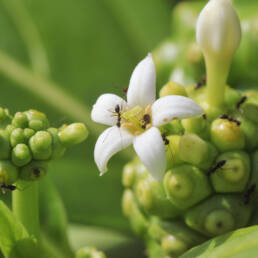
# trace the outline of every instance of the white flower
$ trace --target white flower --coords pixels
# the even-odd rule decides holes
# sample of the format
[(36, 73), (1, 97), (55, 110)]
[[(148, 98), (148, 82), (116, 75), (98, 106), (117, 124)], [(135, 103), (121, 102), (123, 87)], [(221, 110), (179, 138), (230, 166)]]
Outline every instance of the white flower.
[(155, 101), (155, 94), (156, 72), (154, 63), (151, 54), (150, 54), (137, 65), (131, 77), (127, 94), (127, 102), (120, 97), (113, 94), (104, 94), (99, 97), (93, 107), (91, 115), (93, 121), (111, 126), (100, 135), (96, 143), (94, 153), (94, 158), (101, 175), (107, 171), (107, 164), (109, 160), (114, 154), (132, 144), (136, 152), (145, 166), (156, 180), (162, 180), (166, 167), (166, 157), (164, 144), (158, 127), (174, 119), (191, 117), (201, 115), (203, 112), (202, 108), (191, 99), (181, 96), (166, 96)]
[(210, 54), (223, 57), (228, 56), (232, 58), (240, 43), (241, 37), (241, 28), (239, 19), (232, 5), (232, 0), (210, 0), (201, 12), (197, 21), (197, 26), (196, 35), (197, 41), (201, 47), (205, 55)]

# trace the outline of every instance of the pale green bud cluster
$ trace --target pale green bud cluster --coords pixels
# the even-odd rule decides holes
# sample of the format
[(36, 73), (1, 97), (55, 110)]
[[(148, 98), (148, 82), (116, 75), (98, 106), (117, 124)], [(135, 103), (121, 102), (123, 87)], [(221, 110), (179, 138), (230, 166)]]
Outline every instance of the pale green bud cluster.
[[(135, 232), (143, 238), (146, 244), (149, 257), (177, 257), (190, 248), (212, 237), (252, 224), (257, 213), (258, 193), (250, 188), (258, 184), (258, 143), (257, 136), (258, 120), (257, 122), (258, 112), (256, 104), (258, 100), (258, 94), (248, 91), (240, 93), (227, 86), (224, 106), (216, 110), (203, 107), (205, 111), (205, 116), (174, 121), (160, 128), (161, 133), (165, 133), (167, 141), (165, 145), (167, 157), (167, 170), (162, 182), (156, 181), (137, 158), (126, 165), (123, 172), (123, 184), (126, 189), (122, 201), (124, 214), (128, 217)], [(206, 88), (204, 84), (202, 87), (196, 89), (193, 85), (185, 88), (187, 96), (195, 100), (198, 104), (203, 105)], [(170, 82), (161, 89), (161, 95), (185, 93), (179, 84)]]
[(18, 180), (32, 181), (39, 179), (47, 173), (48, 164), (51, 160), (62, 157), (67, 147), (82, 142), (87, 138), (88, 134), (87, 130), (84, 124), (80, 123), (75, 123), (68, 125), (64, 125), (59, 128), (54, 128), (50, 127), (49, 122), (45, 114), (33, 109), (23, 112), (17, 112), (12, 118), (7, 109), (0, 108), (0, 184), (6, 186), (14, 184)]

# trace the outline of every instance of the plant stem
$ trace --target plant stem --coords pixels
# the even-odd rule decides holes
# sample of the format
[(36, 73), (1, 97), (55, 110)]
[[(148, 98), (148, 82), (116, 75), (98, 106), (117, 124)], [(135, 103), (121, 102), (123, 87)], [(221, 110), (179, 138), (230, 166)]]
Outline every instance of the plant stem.
[(231, 60), (227, 60), (230, 58), (219, 59), (215, 57), (206, 55), (205, 58), (206, 63), (207, 81), (207, 101), (210, 107), (212, 107), (221, 106), (224, 102), (225, 88), (231, 62)]
[(12, 192), (12, 206), (14, 215), (17, 217), (27, 230), (30, 235), (36, 237), (36, 239), (39, 239), (40, 232), (39, 219), (38, 193), (38, 182), (33, 182), (26, 186), (20, 186), (19, 184), (19, 187), (24, 187), (26, 188), (20, 190), (18, 189)]

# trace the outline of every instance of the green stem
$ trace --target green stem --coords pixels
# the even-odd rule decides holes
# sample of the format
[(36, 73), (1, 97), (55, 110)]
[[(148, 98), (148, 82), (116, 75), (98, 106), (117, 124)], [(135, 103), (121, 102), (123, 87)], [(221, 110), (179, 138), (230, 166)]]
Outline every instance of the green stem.
[(227, 58), (220, 59), (213, 56), (207, 55), (205, 57), (206, 64), (207, 82), (207, 101), (210, 107), (216, 107), (221, 106), (224, 102), (225, 88), (231, 62), (231, 59)]
[[(12, 206), (14, 215), (17, 217), (27, 230), (30, 235), (32, 235), (38, 239), (40, 234), (39, 218), (38, 195), (38, 182), (32, 182), (29, 186), (25, 186), (24, 185), (24, 189), (18, 189), (12, 192)], [(23, 187), (23, 186), (18, 185), (20, 186), (18, 187)]]

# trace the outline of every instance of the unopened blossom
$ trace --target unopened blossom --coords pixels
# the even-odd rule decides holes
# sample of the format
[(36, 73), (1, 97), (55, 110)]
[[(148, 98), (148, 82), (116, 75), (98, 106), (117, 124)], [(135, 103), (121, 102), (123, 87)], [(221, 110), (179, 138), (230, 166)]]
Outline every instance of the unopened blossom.
[(158, 128), (174, 119), (181, 118), (186, 118), (200, 115), (204, 112), (201, 107), (189, 98), (173, 95), (163, 97), (155, 101), (156, 81), (156, 72), (151, 53), (145, 58), (135, 68), (131, 77), (127, 93), (127, 101), (116, 95), (112, 94), (103, 94), (97, 100), (93, 108), (91, 115), (93, 121), (110, 126), (99, 137), (96, 143), (94, 153), (94, 158), (101, 175), (107, 171), (107, 164), (110, 158), (116, 153), (132, 144), (137, 154), (145, 166), (156, 180), (162, 180), (166, 167), (166, 155), (163, 140), (160, 132)]

